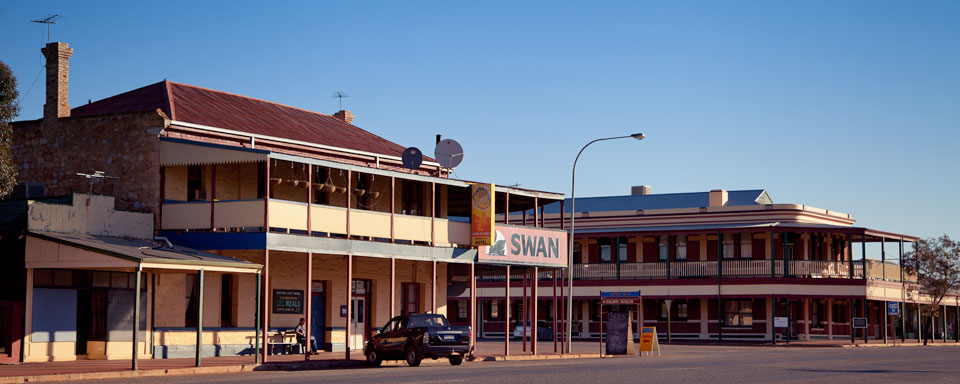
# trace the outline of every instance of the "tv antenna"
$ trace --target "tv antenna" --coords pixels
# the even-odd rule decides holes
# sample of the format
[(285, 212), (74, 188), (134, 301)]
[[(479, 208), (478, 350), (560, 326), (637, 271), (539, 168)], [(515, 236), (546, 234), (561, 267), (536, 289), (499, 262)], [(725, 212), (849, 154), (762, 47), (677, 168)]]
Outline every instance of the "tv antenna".
[(57, 19), (58, 20), (64, 16), (58, 14), (54, 14), (37, 20), (33, 20), (30, 22), (45, 24), (47, 28), (47, 43), (50, 43), (51, 35), (50, 31), (52, 25), (57, 23)]
[(343, 110), (342, 105), (342, 99), (350, 96), (345, 93), (341, 91), (338, 91), (333, 93), (332, 98), (338, 98), (339, 100), (339, 110)]
[(87, 179), (89, 184), (89, 193), (92, 194), (93, 184), (101, 183), (108, 179), (120, 179), (117, 177), (105, 175), (105, 172), (101, 171), (96, 171), (92, 174), (78, 173), (75, 175), (83, 177)]

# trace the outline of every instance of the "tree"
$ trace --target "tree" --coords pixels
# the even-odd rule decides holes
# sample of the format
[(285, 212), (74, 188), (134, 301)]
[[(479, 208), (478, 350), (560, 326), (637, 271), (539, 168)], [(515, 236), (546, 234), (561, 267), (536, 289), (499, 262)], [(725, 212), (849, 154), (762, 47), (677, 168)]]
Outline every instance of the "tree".
[(915, 275), (917, 279), (916, 288), (922, 295), (929, 296), (931, 304), (920, 305), (921, 312), (925, 319), (929, 319), (929, 332), (924, 340), (925, 345), (932, 336), (934, 327), (934, 317), (943, 299), (948, 293), (960, 289), (960, 241), (953, 241), (945, 234), (938, 238), (921, 239), (916, 243), (914, 250), (905, 254), (902, 266), (905, 274)]
[(17, 82), (10, 68), (0, 60), (0, 198), (7, 196), (12, 192), (16, 182), (18, 170), (13, 158), (12, 147), (13, 134), (12, 129), (8, 122), (12, 121), (19, 113)]

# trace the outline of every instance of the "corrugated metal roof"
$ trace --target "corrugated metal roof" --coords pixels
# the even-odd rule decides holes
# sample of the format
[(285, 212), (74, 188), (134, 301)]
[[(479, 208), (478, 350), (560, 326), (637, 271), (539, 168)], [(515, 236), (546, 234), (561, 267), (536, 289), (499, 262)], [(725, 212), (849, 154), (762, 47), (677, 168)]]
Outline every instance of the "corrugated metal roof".
[[(709, 192), (692, 192), (690, 193), (680, 193), (592, 197), (576, 198), (576, 212), (593, 212), (668, 209), (708, 207), (709, 203)], [(761, 198), (766, 196), (765, 190), (757, 189), (753, 190), (746, 190), (728, 191), (728, 199), (727, 206), (740, 206), (759, 205), (758, 200), (766, 200)], [(545, 213), (550, 214), (560, 213), (560, 203), (554, 203), (545, 206)], [(570, 212), (570, 199), (565, 199), (565, 212)]]
[(31, 231), (29, 235), (39, 238), (88, 249), (110, 256), (147, 263), (158, 263), (203, 266), (219, 266), (257, 270), (261, 265), (179, 246), (169, 247), (161, 246), (149, 241), (83, 234), (50, 232), (44, 231)]
[[(173, 120), (261, 135), (269, 136), (393, 156), (401, 157), (404, 147), (332, 116), (263, 100), (216, 90), (167, 81), (163, 81), (72, 109), (71, 115), (79, 117), (160, 109)], [(430, 157), (425, 157), (425, 161), (433, 161)]]

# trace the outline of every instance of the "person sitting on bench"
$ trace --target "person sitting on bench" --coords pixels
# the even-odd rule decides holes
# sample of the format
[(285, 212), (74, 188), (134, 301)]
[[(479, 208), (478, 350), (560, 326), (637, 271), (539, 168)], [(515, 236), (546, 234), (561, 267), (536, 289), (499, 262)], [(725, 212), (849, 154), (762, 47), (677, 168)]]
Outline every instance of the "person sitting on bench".
[(305, 318), (300, 318), (298, 324), (295, 329), (296, 337), (296, 341), (302, 348), (303, 354), (309, 354), (309, 350), (307, 346), (306, 340), (305, 329)]

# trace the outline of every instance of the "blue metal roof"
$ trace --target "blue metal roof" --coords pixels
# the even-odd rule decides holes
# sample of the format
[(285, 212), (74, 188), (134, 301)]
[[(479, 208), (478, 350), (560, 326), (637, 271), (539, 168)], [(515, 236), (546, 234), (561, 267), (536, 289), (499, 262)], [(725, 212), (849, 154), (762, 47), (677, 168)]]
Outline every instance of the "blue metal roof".
[[(610, 196), (577, 198), (576, 205), (577, 212), (593, 212), (689, 208), (707, 207), (709, 203), (709, 192), (692, 192), (688, 193), (681, 193), (638, 195)], [(764, 190), (760, 189), (749, 190), (728, 191), (728, 197), (727, 206), (746, 206), (772, 203)], [(544, 207), (546, 214), (555, 214), (560, 212), (560, 202), (550, 204)], [(570, 198), (565, 200), (565, 212), (570, 212)]]

